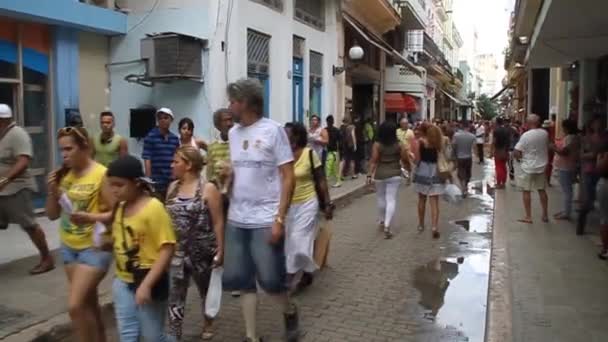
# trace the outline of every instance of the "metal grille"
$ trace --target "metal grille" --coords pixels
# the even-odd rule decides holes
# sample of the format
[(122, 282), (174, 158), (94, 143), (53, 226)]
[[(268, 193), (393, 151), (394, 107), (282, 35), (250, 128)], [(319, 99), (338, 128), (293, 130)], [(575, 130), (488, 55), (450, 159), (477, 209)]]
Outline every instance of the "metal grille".
[(283, 11), (283, 0), (251, 0), (253, 1), (267, 6), (277, 10), (281, 12)]
[(310, 62), (309, 60), (310, 68), (310, 75), (322, 78), (323, 72), (323, 55), (319, 53), (312, 51), (310, 53)]
[(305, 51), (304, 47), (305, 41), (305, 39), (300, 37), (294, 36), (293, 39), (293, 57), (304, 58)]
[(268, 74), (269, 60), (269, 54), (270, 36), (248, 29), (247, 44), (248, 72)]
[(295, 18), (300, 20), (312, 26), (321, 30), (325, 30), (325, 0), (295, 0)]

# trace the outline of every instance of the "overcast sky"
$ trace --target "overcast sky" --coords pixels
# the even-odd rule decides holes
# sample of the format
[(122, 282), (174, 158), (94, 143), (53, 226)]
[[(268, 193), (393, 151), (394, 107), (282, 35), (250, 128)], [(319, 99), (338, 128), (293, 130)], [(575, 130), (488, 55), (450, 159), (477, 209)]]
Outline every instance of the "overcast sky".
[(504, 57), (503, 52), (507, 44), (507, 37), (510, 17), (514, 4), (515, 0), (453, 0), (454, 21), (464, 41), (464, 45), (461, 51), (461, 59), (467, 59), (471, 64), (473, 56), (473, 33), (475, 29), (478, 33), (477, 54), (488, 53), (492, 53), (496, 55), (499, 68), (497, 80), (500, 82), (504, 75), (503, 64), (504, 66)]

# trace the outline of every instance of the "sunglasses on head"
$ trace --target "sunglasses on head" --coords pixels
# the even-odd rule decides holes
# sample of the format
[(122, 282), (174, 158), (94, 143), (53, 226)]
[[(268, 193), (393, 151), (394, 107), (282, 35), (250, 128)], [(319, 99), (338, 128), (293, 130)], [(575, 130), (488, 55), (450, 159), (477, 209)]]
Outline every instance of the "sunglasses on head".
[(76, 127), (69, 126), (67, 127), (60, 128), (57, 132), (57, 136), (66, 136), (68, 135), (73, 136), (75, 135), (80, 139), (85, 142), (89, 141), (88, 140), (86, 136)]

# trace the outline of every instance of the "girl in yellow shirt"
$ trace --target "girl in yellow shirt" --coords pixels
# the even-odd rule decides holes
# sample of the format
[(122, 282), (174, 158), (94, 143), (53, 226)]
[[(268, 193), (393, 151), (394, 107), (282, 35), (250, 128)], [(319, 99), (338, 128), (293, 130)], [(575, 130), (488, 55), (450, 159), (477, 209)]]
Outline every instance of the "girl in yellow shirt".
[[(97, 296), (97, 287), (105, 275), (111, 262), (111, 253), (94, 248), (93, 238), (94, 222), (100, 221), (109, 206), (103, 190), (105, 167), (91, 159), (91, 147), (88, 132), (84, 128), (66, 127), (58, 131), (58, 141), (63, 159), (63, 167), (51, 173), (48, 178), (48, 195), (46, 205), (47, 216), (52, 220), (60, 219), (61, 253), (69, 283), (69, 312), (79, 341), (105, 341), (105, 333)], [(60, 205), (60, 200), (63, 196), (62, 202), (71, 202), (71, 212)]]
[(160, 201), (150, 195), (152, 191), (149, 180), (145, 179), (141, 162), (133, 156), (124, 156), (109, 164), (107, 175), (111, 191), (119, 203), (115, 208), (111, 219), (112, 225), (113, 250), (116, 262), (116, 277), (113, 283), (114, 306), (118, 325), (118, 330), (121, 342), (138, 342), (141, 336), (144, 341), (162, 342), (167, 340), (164, 331), (169, 285), (168, 267), (172, 257), (176, 240), (174, 229), (169, 215)]

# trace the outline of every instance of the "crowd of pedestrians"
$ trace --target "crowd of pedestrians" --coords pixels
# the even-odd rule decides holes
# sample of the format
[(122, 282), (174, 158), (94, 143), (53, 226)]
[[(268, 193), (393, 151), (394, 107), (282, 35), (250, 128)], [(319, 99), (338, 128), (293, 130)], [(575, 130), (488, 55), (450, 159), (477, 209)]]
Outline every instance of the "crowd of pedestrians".
[[(377, 224), (387, 240), (394, 236), (393, 217), (397, 210), (400, 185), (413, 183), (418, 197), (418, 232), (425, 232), (427, 202), (430, 207), (431, 238), (440, 238), (440, 199), (449, 183), (457, 184), (465, 198), (471, 178), (475, 150), (480, 164), (488, 151), (495, 161), (496, 189), (504, 189), (510, 177), (523, 191), (524, 216), (518, 221), (532, 224), (531, 192), (540, 194), (542, 222), (549, 222), (547, 186), (554, 170), (564, 195), (562, 210), (553, 217), (560, 221), (574, 218), (575, 183), (580, 182), (580, 203), (577, 233), (582, 233), (589, 214), (599, 202), (602, 244), (600, 258), (608, 258), (608, 136), (601, 118), (592, 119), (581, 136), (574, 121), (564, 120), (557, 138), (555, 123), (531, 114), (524, 125), (501, 117), (491, 122), (411, 122), (406, 115), (397, 123), (388, 120), (379, 125), (349, 113), (337, 128), (333, 116), (327, 116), (324, 127), (319, 116), (313, 115), (309, 127), (297, 122), (282, 125), (263, 116), (264, 101), (263, 88), (257, 80), (242, 79), (226, 87), (230, 105), (215, 112), (212, 119), (219, 136), (209, 143), (194, 136), (194, 122), (186, 117), (178, 123), (179, 136), (170, 131), (175, 116), (170, 108), (161, 108), (156, 112), (157, 126), (144, 138), (141, 159), (129, 154), (127, 140), (114, 131), (114, 113), (100, 113), (100, 133), (92, 136), (79, 124), (59, 129), (56, 136), (63, 164), (47, 176), (46, 215), (52, 220), (58, 219), (61, 244), (60, 253), (69, 286), (68, 306), (75, 333), (79, 341), (106, 341), (105, 332), (96, 290), (113, 262), (116, 268), (112, 291), (120, 341), (181, 341), (189, 283), (195, 282), (202, 305), (201, 339), (212, 339), (214, 318), (207, 315), (204, 304), (214, 268), (223, 267), (222, 289), (239, 296), (245, 325), (245, 342), (262, 341), (257, 330), (258, 293), (262, 290), (273, 298), (284, 319), (286, 341), (297, 341), (300, 335), (299, 312), (291, 297), (312, 284), (319, 267), (314, 257), (315, 241), (323, 221), (332, 219), (334, 207), (329, 194), (330, 180), (338, 188), (346, 178), (366, 174), (366, 183), (375, 186), (378, 214)], [(30, 273), (43, 273), (55, 268), (41, 228), (36, 222), (30, 195), (36, 188), (28, 169), (33, 153), (29, 135), (14, 123), (11, 108), (0, 103), (0, 229), (17, 222), (39, 250), (41, 261)]]

